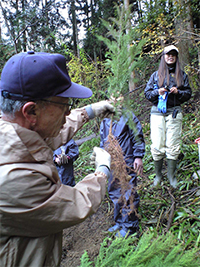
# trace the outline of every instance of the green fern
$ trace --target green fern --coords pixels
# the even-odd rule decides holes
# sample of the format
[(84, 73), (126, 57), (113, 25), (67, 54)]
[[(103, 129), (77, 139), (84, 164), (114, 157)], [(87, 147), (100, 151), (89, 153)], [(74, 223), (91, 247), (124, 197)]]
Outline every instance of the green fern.
[(80, 267), (91, 267), (92, 266), (92, 262), (90, 260), (89, 262), (89, 257), (87, 251), (85, 251), (81, 258), (81, 263)]
[[(127, 267), (173, 267), (200, 267), (200, 248), (193, 248), (186, 250), (184, 243), (179, 241), (173, 234), (169, 232), (165, 235), (158, 236), (155, 232), (148, 231), (141, 237), (137, 246), (135, 244), (137, 240), (133, 235), (127, 238), (117, 238), (113, 240), (110, 238), (105, 238), (101, 246), (98, 257), (96, 259), (93, 266), (98, 267), (122, 267), (120, 266)], [(81, 267), (87, 267), (87, 261), (85, 265), (81, 265)]]
[[(125, 258), (127, 254), (132, 253), (135, 248), (134, 247), (132, 244), (133, 244), (133, 240), (132, 238), (128, 238), (122, 245), (122, 240), (120, 237), (118, 240), (118, 238), (112, 241), (112, 238), (105, 238), (103, 242), (100, 249), (99, 255), (96, 260), (95, 263), (95, 267), (101, 267), (114, 266), (112, 267), (119, 266), (123, 266), (124, 256)], [(110, 246), (107, 244), (111, 243), (111, 245)]]

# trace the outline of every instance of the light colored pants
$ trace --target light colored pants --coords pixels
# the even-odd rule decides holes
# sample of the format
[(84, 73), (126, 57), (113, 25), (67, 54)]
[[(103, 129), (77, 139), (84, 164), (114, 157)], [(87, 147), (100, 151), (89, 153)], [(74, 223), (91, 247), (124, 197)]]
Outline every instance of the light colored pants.
[(181, 112), (178, 112), (176, 118), (172, 118), (172, 114), (166, 116), (154, 114), (152, 112), (150, 121), (151, 133), (151, 142), (152, 140), (151, 149), (151, 153), (154, 160), (156, 161), (160, 160), (166, 156), (167, 158), (168, 159), (177, 160), (180, 152), (180, 145), (182, 129), (182, 119), (183, 117)]

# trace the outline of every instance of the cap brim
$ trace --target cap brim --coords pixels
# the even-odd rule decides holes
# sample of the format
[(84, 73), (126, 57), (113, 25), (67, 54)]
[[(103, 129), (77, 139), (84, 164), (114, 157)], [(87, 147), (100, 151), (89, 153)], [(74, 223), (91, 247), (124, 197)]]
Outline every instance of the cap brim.
[(164, 51), (164, 54), (170, 53), (169, 52), (174, 50), (175, 51), (176, 51), (178, 55), (179, 52), (178, 47), (177, 49), (174, 45), (170, 45), (170, 46), (165, 47), (163, 53)]
[(178, 55), (178, 51), (175, 49), (172, 49), (168, 50), (166, 53), (165, 51), (166, 54), (172, 51), (175, 51)]
[(68, 89), (61, 93), (56, 95), (57, 96), (71, 98), (87, 98), (91, 97), (93, 93), (92, 93), (91, 89), (90, 89), (79, 84), (73, 83), (73, 81), (71, 85)]

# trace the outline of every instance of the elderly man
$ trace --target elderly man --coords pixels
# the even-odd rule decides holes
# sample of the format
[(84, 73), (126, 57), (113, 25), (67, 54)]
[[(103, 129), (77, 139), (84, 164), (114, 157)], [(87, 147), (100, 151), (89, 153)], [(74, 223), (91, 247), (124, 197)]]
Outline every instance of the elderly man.
[(10, 58), (2, 71), (0, 88), (1, 92), (0, 108), (3, 116), (0, 120), (0, 189), (0, 221), (1, 225), (0, 246), (0, 266), (34, 266), (59, 266), (61, 257), (62, 245), (62, 230), (66, 228), (81, 222), (97, 210), (105, 194), (107, 178), (110, 174), (110, 155), (99, 148), (94, 148), (96, 171), (86, 177), (74, 187), (71, 187), (61, 184), (56, 167), (53, 162), (52, 158), (54, 150), (71, 139), (76, 132), (90, 119), (107, 111), (113, 112), (114, 108), (109, 102), (103, 101), (81, 108), (70, 111), (73, 98), (89, 98), (92, 94), (91, 90), (83, 86), (71, 82), (70, 78), (66, 69), (66, 61), (63, 55), (31, 52), (17, 54)]

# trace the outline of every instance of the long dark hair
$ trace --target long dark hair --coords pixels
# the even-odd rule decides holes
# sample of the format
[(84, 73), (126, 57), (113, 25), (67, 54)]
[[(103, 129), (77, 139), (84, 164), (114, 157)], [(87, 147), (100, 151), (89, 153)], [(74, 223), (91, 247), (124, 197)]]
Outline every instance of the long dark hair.
[[(159, 83), (159, 87), (162, 87), (164, 83), (165, 77), (167, 78), (167, 85), (169, 85), (169, 71), (168, 66), (165, 61), (164, 57), (164, 53), (161, 58), (160, 64), (158, 70)], [(181, 87), (179, 86), (183, 85), (183, 73), (180, 67), (179, 59), (178, 58), (178, 54), (177, 57), (175, 65), (175, 78), (177, 86), (177, 87)]]

